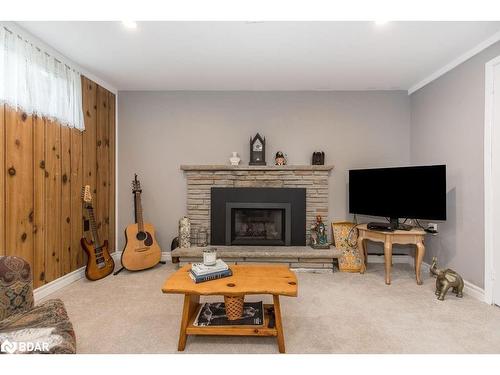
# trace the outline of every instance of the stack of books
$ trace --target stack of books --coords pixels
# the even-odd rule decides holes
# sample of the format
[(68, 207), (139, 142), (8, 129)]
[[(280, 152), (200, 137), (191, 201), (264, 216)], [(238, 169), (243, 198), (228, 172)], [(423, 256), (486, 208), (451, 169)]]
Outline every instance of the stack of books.
[(217, 259), (215, 264), (210, 266), (205, 265), (202, 263), (196, 263), (192, 264), (191, 269), (189, 275), (195, 283), (199, 283), (203, 282), (222, 278), (232, 276), (232, 272), (224, 261), (220, 259)]

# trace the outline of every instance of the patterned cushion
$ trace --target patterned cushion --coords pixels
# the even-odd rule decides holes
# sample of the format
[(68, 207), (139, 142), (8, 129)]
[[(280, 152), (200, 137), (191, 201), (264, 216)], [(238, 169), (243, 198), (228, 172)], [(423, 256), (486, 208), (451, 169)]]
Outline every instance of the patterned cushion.
[[(0, 322), (0, 345), (6, 342), (13, 347), (14, 353), (56, 353), (69, 354), (76, 353), (76, 342), (74, 330), (62, 301), (58, 299), (53, 299), (45, 302), (27, 312), (15, 314)], [(28, 342), (32, 344), (30, 349), (18, 344)]]
[(13, 314), (28, 310), (32, 308), (34, 303), (33, 298), (32, 280), (30, 266), (26, 261), (21, 258), (12, 256), (2, 256), (0, 259), (0, 321)]
[(32, 278), (29, 264), (21, 258), (10, 256), (0, 257), (0, 348), (7, 353), (76, 353), (76, 343), (74, 331), (62, 301), (57, 299), (47, 301), (34, 308)]

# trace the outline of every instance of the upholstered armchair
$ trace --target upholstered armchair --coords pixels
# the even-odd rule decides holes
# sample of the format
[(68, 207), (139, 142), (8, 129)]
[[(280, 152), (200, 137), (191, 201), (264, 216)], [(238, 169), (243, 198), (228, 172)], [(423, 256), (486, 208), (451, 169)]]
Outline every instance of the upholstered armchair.
[(0, 354), (9, 353), (64, 353), (68, 354), (76, 352), (76, 343), (74, 331), (62, 301), (58, 299), (49, 300), (34, 307), (34, 302), (31, 269), (29, 264), (21, 258), (12, 256), (2, 256), (0, 260), (0, 350)]

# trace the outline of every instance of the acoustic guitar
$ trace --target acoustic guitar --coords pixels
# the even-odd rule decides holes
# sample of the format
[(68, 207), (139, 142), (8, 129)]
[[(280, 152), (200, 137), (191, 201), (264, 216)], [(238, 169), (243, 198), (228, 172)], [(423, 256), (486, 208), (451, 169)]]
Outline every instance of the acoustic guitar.
[(143, 214), (141, 198), (142, 191), (140, 182), (135, 175), (132, 185), (132, 189), (134, 197), (135, 215), (135, 219), (136, 223), (128, 225), (125, 230), (126, 244), (121, 259), (122, 266), (127, 270), (134, 271), (147, 269), (153, 267), (161, 261), (161, 250), (155, 238), (155, 228), (149, 223), (145, 223), (143, 219)]
[(113, 272), (115, 264), (113, 259), (110, 255), (108, 248), (108, 242), (106, 239), (101, 246), (99, 240), (92, 202), (92, 198), (89, 185), (82, 188), (82, 198), (86, 209), (89, 215), (92, 240), (90, 243), (86, 238), (81, 238), (81, 245), (83, 249), (88, 255), (88, 259), (85, 272), (87, 279), (94, 281), (104, 278)]

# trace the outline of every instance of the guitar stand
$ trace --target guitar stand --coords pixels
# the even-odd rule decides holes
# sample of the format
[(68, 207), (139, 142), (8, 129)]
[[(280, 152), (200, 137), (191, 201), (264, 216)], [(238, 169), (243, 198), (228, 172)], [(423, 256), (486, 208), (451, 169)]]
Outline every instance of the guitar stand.
[(121, 271), (125, 269), (126, 268), (122, 267), (121, 268), (113, 273), (113, 276), (118, 275)]
[[(117, 275), (122, 271), (126, 268), (125, 267), (121, 267), (121, 268), (113, 273), (113, 276)], [(166, 264), (166, 261), (159, 261), (159, 264)]]

